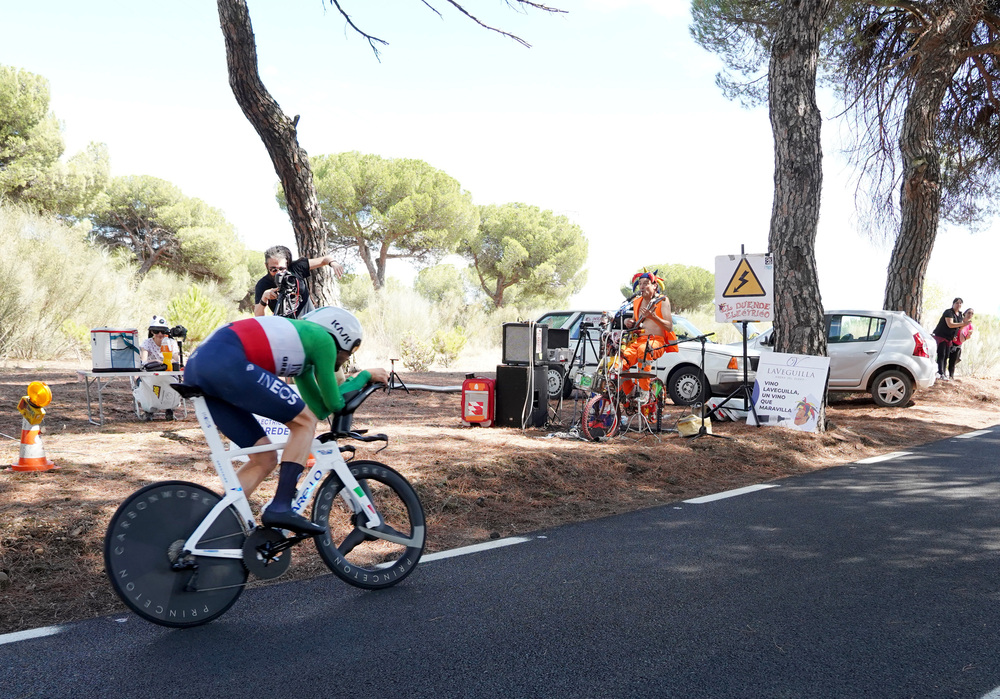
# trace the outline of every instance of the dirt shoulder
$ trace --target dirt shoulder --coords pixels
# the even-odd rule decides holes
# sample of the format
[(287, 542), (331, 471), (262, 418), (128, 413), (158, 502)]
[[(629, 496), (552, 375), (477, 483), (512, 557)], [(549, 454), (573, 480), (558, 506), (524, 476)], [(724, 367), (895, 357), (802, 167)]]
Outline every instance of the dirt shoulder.
[[(963, 378), (917, 392), (911, 407), (893, 410), (876, 407), (869, 395), (835, 397), (827, 413), (833, 428), (825, 434), (800, 433), (780, 428), (756, 428), (729, 422), (713, 422), (713, 431), (731, 439), (684, 439), (675, 434), (626, 436), (604, 443), (589, 443), (566, 436), (580, 405), (566, 402), (546, 429), (468, 428), (460, 424), (460, 394), (427, 392), (376, 394), (357, 413), (354, 425), (389, 434), (390, 447), (376, 456), (360, 447), (357, 456), (382, 460), (405, 474), (418, 489), (428, 520), (428, 552), (662, 504), (789, 476), (906, 448), (1000, 423), (1000, 380)], [(134, 415), (127, 379), (118, 378), (105, 387), (102, 397), (107, 423), (101, 428), (88, 422), (85, 385), (71, 364), (0, 365), (0, 572), (0, 633), (123, 611), (103, 573), (103, 536), (109, 519), (121, 501), (141, 486), (160, 480), (184, 480), (217, 487), (201, 433), (192, 415), (172, 422), (140, 422)], [(41, 473), (13, 472), (8, 465), (18, 460), (21, 417), (15, 408), (29, 381), (46, 381), (55, 397), (42, 426), (42, 447), (59, 468)], [(324, 574), (326, 570), (308, 543), (301, 548), (290, 571), (276, 582)], [(463, 373), (404, 374), (409, 385), (460, 386)], [(251, 499), (257, 507), (274, 493), (270, 478)], [(664, 418), (668, 425), (689, 412), (668, 404)]]

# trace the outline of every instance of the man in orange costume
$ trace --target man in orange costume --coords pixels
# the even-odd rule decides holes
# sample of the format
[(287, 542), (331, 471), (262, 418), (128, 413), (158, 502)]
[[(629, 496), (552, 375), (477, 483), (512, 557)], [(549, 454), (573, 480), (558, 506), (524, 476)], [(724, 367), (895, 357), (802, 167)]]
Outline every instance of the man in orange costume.
[[(626, 371), (638, 364), (640, 371), (647, 372), (651, 371), (651, 362), (666, 352), (679, 352), (677, 345), (669, 345), (677, 340), (676, 336), (672, 330), (672, 313), (669, 299), (663, 294), (664, 282), (656, 273), (643, 271), (633, 276), (632, 281), (633, 292), (638, 294), (633, 301), (633, 318), (624, 320), (626, 328), (633, 329), (637, 333), (621, 353)], [(637, 380), (640, 392), (640, 402), (647, 400), (650, 383), (650, 378), (641, 378)], [(626, 394), (632, 391), (632, 381), (625, 381), (622, 386)]]

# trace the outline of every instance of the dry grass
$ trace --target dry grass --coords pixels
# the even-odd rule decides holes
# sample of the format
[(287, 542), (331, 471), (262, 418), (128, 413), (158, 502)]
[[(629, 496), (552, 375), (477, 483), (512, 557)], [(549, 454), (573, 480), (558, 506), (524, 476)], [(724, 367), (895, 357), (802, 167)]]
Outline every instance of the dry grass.
[[(358, 456), (382, 460), (404, 473), (419, 491), (428, 519), (428, 552), (642, 508), (775, 479), (920, 444), (1000, 422), (1000, 380), (962, 379), (916, 393), (916, 403), (903, 410), (879, 409), (866, 395), (837, 398), (828, 411), (834, 428), (822, 435), (715, 422), (714, 431), (732, 438), (685, 440), (675, 434), (626, 436), (600, 445), (558, 436), (572, 422), (574, 405), (568, 403), (547, 430), (463, 428), (460, 423), (460, 396), (427, 392), (376, 394), (361, 409), (354, 424), (390, 434), (390, 447), (378, 456), (359, 448)], [(123, 609), (104, 577), (102, 553), (104, 530), (117, 505), (131, 492), (151, 482), (176, 478), (216, 486), (201, 435), (194, 418), (172, 422), (136, 422), (124, 378), (116, 381), (104, 392), (108, 424), (102, 429), (88, 423), (83, 383), (65, 365), (37, 368), (0, 367), (0, 434), (19, 436), (21, 419), (14, 407), (30, 380), (46, 380), (56, 396), (43, 425), (43, 445), (58, 469), (38, 474), (0, 470), (0, 568), (8, 579), (0, 583), (0, 633), (118, 612)], [(309, 544), (299, 550), (291, 570), (278, 581), (320, 575), (326, 570)], [(459, 385), (462, 373), (403, 375), (409, 384)], [(4, 438), (0, 452), (0, 466), (17, 460), (18, 441)], [(272, 495), (273, 478), (252, 498), (255, 508)], [(667, 416), (674, 419), (688, 412), (668, 405)]]

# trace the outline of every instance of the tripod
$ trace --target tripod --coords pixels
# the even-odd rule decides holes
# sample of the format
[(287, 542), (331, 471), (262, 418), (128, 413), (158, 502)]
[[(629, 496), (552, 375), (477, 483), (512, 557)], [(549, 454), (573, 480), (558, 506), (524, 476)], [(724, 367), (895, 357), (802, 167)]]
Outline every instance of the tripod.
[[(708, 431), (705, 425), (706, 415), (708, 411), (705, 402), (705, 394), (711, 392), (703, 390), (702, 395), (702, 402), (700, 407), (701, 419), (701, 423), (698, 432), (692, 438), (692, 440), (707, 436), (725, 439), (731, 439), (728, 436), (715, 434)], [(705, 346), (708, 337), (714, 335), (714, 333), (706, 333), (689, 340), (700, 341), (701, 345), (700, 357), (701, 367), (701, 374), (707, 383), (707, 378), (705, 372), (705, 360), (706, 350)]]
[[(752, 399), (752, 393), (748, 381), (748, 370), (749, 362), (747, 344), (747, 321), (743, 319), (742, 324), (743, 348), (743, 380), (740, 386), (733, 391), (714, 407), (714, 410), (718, 410), (731, 400), (741, 395), (743, 399), (743, 410), (747, 412), (753, 412), (756, 425), (760, 425)], [(704, 359), (704, 343), (702, 349)]]
[[(631, 380), (636, 382), (635, 394), (625, 397), (627, 401), (633, 401), (635, 414), (625, 414), (626, 408), (624, 404), (616, 407), (623, 416), (619, 423), (623, 425), (621, 429), (623, 433), (629, 430), (634, 420), (638, 419), (637, 431), (641, 433), (644, 429), (655, 436), (657, 432), (661, 432), (662, 408), (662, 393), (658, 393), (654, 399), (655, 409), (652, 415), (648, 415), (645, 411), (648, 404), (641, 401), (639, 395), (638, 380), (658, 380), (656, 373), (644, 371), (621, 372), (618, 377), (623, 380)], [(654, 430), (651, 420), (655, 420), (656, 430)]]
[[(408, 395), (410, 393), (409, 389), (395, 370), (395, 362), (399, 359), (390, 358), (391, 367), (391, 371), (389, 375), (389, 380), (387, 388), (387, 393), (391, 393), (392, 389), (400, 387), (405, 390)], [(396, 383), (396, 382), (398, 382), (398, 387)]]
[[(572, 373), (573, 367), (578, 366), (577, 375), (584, 374), (587, 368), (587, 345), (591, 345), (591, 350), (596, 360), (600, 360), (600, 353), (594, 345), (594, 341), (590, 333), (591, 329), (594, 327), (592, 323), (580, 322), (579, 334), (574, 352), (568, 364), (568, 376)], [(577, 415), (577, 407), (580, 401), (579, 392), (574, 389), (574, 401), (573, 418), (570, 425), (578, 424)], [(582, 420), (582, 411), (581, 409), (580, 420)]]

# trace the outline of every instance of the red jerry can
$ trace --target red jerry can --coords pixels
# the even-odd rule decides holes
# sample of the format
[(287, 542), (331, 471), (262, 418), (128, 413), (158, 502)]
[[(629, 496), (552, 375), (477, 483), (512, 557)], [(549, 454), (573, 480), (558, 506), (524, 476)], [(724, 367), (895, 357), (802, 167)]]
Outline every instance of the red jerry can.
[(495, 380), (487, 378), (478, 378), (468, 375), (462, 386), (462, 425), (469, 426), (477, 424), (484, 427), (492, 426), (494, 419), (495, 397)]

